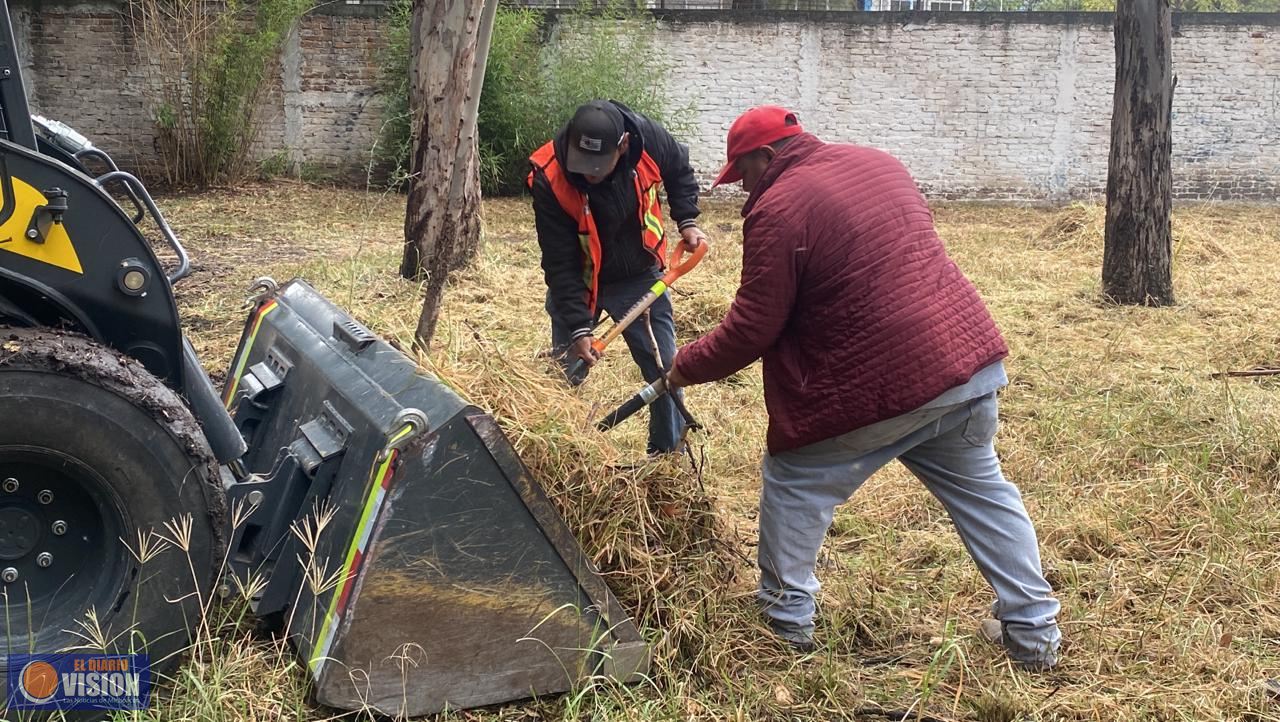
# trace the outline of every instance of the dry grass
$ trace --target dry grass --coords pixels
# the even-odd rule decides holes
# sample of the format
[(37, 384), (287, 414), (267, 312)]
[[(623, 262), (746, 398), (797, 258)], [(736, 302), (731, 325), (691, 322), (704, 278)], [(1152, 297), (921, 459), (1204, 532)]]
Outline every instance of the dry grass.
[[(477, 403), (494, 412), (656, 648), (654, 683), (630, 688), (596, 685), (565, 697), (455, 715), (460, 719), (863, 719), (874, 708), (912, 711), (910, 719), (1280, 720), (1280, 709), (1255, 684), (1280, 668), (1280, 378), (1213, 380), (1212, 372), (1280, 365), (1280, 208), (1181, 207), (1175, 218), (1177, 307), (1163, 309), (1115, 308), (1098, 302), (1102, 210), (1086, 205), (1057, 210), (975, 206), (942, 206), (936, 214), (951, 253), (981, 289), (1012, 347), (998, 446), (1009, 477), (1020, 483), (1040, 535), (1045, 565), (1062, 601), (1066, 656), (1058, 671), (1038, 677), (1016, 671), (971, 633), (992, 598), (936, 502), (901, 467), (886, 468), (838, 513), (821, 561), (820, 652), (797, 658), (769, 639), (753, 608), (754, 517), (765, 422), (759, 368), (690, 392), (688, 404), (713, 433), (696, 441), (706, 458), (702, 478), (674, 465), (643, 465), (644, 423), (632, 420), (607, 437), (590, 430), (590, 421), (634, 390), (640, 378), (619, 349), (578, 393), (560, 388), (538, 352), (548, 343), (538, 259), (525, 200), (493, 200), (486, 203), (487, 246), (482, 258), (451, 287), (431, 368)], [(255, 275), (303, 276), (381, 334), (407, 341), (417, 319), (417, 288), (395, 276), (403, 198), (280, 185), (172, 199), (166, 207), (192, 249), (198, 271), (179, 291), (188, 327), (212, 371), (225, 369), (239, 332), (241, 291)], [(707, 215), (716, 252), (679, 286), (676, 321), (684, 340), (713, 327), (731, 301), (739, 267), (740, 223), (735, 207), (721, 204)], [(298, 691), (278, 672), (287, 657), (229, 634), (230, 661), (200, 663), (195, 686), (244, 685), (243, 693), (278, 700), (278, 717), (298, 719)], [(218, 676), (218, 664), (275, 670)], [(266, 708), (242, 715), (219, 713), (217, 719), (268, 719)]]

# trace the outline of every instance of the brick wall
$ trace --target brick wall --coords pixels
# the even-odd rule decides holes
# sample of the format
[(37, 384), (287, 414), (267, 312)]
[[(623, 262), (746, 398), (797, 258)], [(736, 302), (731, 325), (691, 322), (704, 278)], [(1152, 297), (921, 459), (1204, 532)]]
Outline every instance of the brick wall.
[[(828, 139), (873, 145), (897, 154), (915, 173), (923, 187), (936, 197), (1063, 200), (1101, 194), (1105, 186), (1114, 75), (1114, 48), (1110, 16), (1089, 14), (856, 14), (840, 17), (816, 14), (797, 21), (779, 21), (778, 16), (739, 16), (730, 22), (712, 13), (689, 12), (665, 14), (662, 47), (684, 62), (672, 90), (676, 102), (697, 108), (696, 130), (690, 142), (699, 170), (709, 174), (723, 159), (725, 134), (734, 117), (751, 105), (772, 101), (796, 109), (807, 128)], [(1177, 81), (1173, 113), (1175, 195), (1180, 198), (1228, 198), (1275, 201), (1280, 194), (1280, 17), (1197, 15), (1177, 17), (1172, 58)]]
[(376, 18), (354, 16), (310, 15), (299, 25), (285, 56), (288, 61), (291, 51), (297, 51), (296, 69), (285, 63), (285, 79), (296, 76), (296, 85), (290, 85), (286, 98), (286, 127), (295, 129), (286, 138), (286, 144), (295, 154), (296, 161), (327, 169), (343, 169), (362, 178), (369, 163), (382, 126), (383, 115), (377, 93), (378, 56), (383, 46), (384, 22)]
[(37, 11), (16, 2), (12, 6), (15, 35), (32, 112), (59, 119), (88, 134), (96, 144), (114, 154), (126, 169), (154, 156), (146, 77), (118, 4), (46, 6)]
[[(1085, 14), (778, 14), (684, 11), (660, 13), (660, 46), (677, 63), (670, 91), (675, 104), (694, 109), (689, 141), (699, 174), (708, 182), (723, 158), (725, 131), (739, 112), (756, 103), (775, 102), (795, 107), (807, 127), (827, 139), (871, 144), (899, 155), (934, 197), (1035, 200), (1062, 200), (1100, 195), (1105, 183), (1114, 61), (1110, 16)], [(1275, 16), (1186, 15), (1175, 17), (1174, 179), (1178, 198), (1228, 198), (1274, 202), (1280, 195), (1280, 19)], [(261, 101), (264, 129), (256, 147), (259, 157), (280, 156), (294, 167), (362, 183), (384, 118), (376, 88), (377, 60), (384, 43), (385, 22), (376, 6), (325, 4), (305, 17), (289, 38)], [(130, 166), (147, 166), (155, 157), (147, 74), (142, 70), (133, 38), (117, 1), (14, 0), (15, 28), (35, 109), (77, 127)]]
[[(385, 44), (386, 23), (378, 7), (325, 6), (305, 16), (290, 34), (261, 94), (258, 109), (263, 126), (254, 151), (259, 158), (279, 157), (301, 172), (363, 182), (383, 120), (376, 88), (379, 53)], [(68, 123), (113, 155), (122, 166), (153, 168), (156, 160), (153, 106), (156, 96), (151, 73), (146, 72), (123, 4), (112, 0), (81, 2), (13, 0), (11, 8), (33, 111)], [(160, 73), (166, 71), (162, 60), (148, 59)]]

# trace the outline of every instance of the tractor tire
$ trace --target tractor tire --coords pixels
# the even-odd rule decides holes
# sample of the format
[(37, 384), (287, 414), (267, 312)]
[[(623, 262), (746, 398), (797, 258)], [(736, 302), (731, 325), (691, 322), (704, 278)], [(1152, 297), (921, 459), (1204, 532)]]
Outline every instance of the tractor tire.
[(0, 636), (0, 676), (7, 667), (8, 653), (76, 651), (150, 654), (153, 681), (172, 670), (195, 634), (224, 554), (225, 503), (217, 468), (200, 427), (180, 397), (132, 359), (81, 336), (45, 330), (0, 328), (0, 611), (8, 629)]

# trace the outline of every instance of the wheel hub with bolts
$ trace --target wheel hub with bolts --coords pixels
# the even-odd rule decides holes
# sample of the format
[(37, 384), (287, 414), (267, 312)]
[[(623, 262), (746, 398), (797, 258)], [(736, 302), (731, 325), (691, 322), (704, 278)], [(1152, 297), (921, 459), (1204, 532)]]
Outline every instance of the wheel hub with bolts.
[[(0, 448), (0, 588), (13, 592), (15, 586), (20, 588), (24, 602), (39, 607), (43, 605), (80, 604), (69, 591), (68, 580), (90, 576), (110, 561), (103, 541), (118, 528), (109, 515), (110, 506), (88, 493), (87, 483), (92, 481), (93, 471), (54, 450)], [(97, 592), (87, 587), (79, 597), (91, 600)]]
[[(43, 570), (53, 566), (54, 556), (49, 551), (37, 550), (42, 541), (48, 541), (42, 531), (47, 524), (54, 537), (64, 536), (68, 530), (68, 523), (62, 519), (51, 522), (41, 518), (42, 512), (30, 503), (30, 499), (17, 494), (22, 485), (13, 477), (7, 477), (0, 486), (7, 494), (0, 499), (6, 501), (7, 506), (0, 506), (0, 560), (16, 563), (16, 566), (9, 566), (0, 571), (0, 583), (13, 584), (34, 571), (30, 565), (34, 556), (35, 566)], [(54, 493), (48, 489), (41, 489), (36, 495), (36, 500), (40, 506), (50, 506), (54, 500)]]
[[(6, 494), (0, 496), (0, 500), (4, 505), (0, 507), (0, 560), (16, 564), (0, 570), (0, 583), (12, 584), (35, 572), (30, 565), (33, 560), (36, 568), (47, 569), (53, 566), (54, 556), (50, 551), (38, 549), (42, 542), (47, 543), (53, 539), (42, 531), (47, 527), (54, 537), (63, 537), (69, 529), (66, 521), (59, 519), (50, 523), (40, 508), (31, 504), (30, 496), (18, 494), (23, 487), (16, 477), (6, 477), (0, 486)], [(40, 507), (46, 507), (54, 503), (55, 496), (53, 490), (45, 488), (39, 491), (35, 496)]]

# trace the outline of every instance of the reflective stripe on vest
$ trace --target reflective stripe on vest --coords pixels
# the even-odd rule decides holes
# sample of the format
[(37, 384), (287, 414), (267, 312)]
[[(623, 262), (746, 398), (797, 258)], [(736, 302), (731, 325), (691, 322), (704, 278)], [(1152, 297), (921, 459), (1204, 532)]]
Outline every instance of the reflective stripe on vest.
[[(577, 220), (579, 241), (583, 254), (583, 276), (588, 292), (587, 302), (592, 314), (595, 312), (598, 290), (598, 280), (602, 251), (601, 240), (590, 210), (587, 194), (574, 186), (555, 157), (554, 142), (548, 142), (532, 154), (530, 161), (534, 168), (528, 175), (527, 184), (532, 188), (536, 171), (542, 170), (559, 203), (566, 213)], [(659, 194), (662, 183), (661, 173), (655, 161), (644, 150), (635, 169), (635, 185), (638, 202), (642, 241), (645, 247), (655, 258), (660, 268), (665, 268), (666, 250), (664, 224)]]

